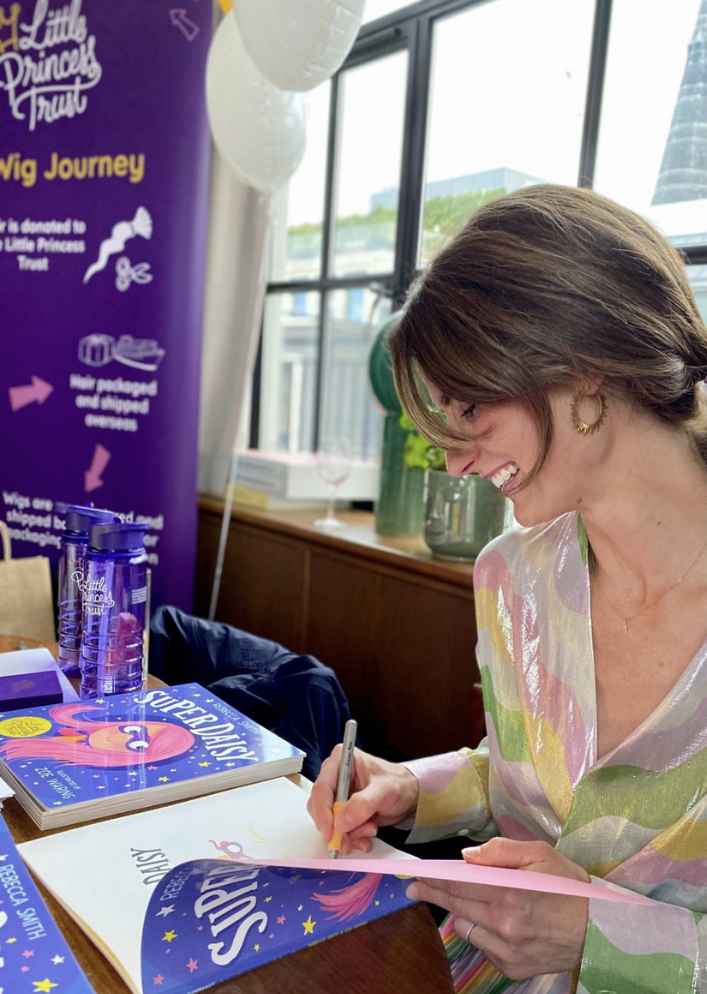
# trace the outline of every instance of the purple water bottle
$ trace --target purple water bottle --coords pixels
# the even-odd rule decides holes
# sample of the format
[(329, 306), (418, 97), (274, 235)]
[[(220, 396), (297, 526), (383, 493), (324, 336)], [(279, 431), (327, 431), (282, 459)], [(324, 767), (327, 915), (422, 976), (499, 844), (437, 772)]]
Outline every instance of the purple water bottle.
[(144, 536), (148, 525), (135, 523), (98, 524), (90, 529), (85, 562), (85, 577), (83, 587), (83, 627), (81, 649), (81, 698), (89, 698), (138, 690), (143, 686), (144, 633), (147, 620), (147, 557), (144, 546)]
[(84, 576), (84, 560), (88, 539), (89, 528), (94, 524), (111, 523), (119, 520), (112, 512), (76, 505), (64, 505), (62, 510), (66, 517), (66, 530), (62, 536), (60, 557), (58, 569), (59, 612), (58, 627), (58, 660), (62, 670), (69, 676), (79, 675), (80, 670), (79, 664), (82, 627), (82, 602), (80, 586)]

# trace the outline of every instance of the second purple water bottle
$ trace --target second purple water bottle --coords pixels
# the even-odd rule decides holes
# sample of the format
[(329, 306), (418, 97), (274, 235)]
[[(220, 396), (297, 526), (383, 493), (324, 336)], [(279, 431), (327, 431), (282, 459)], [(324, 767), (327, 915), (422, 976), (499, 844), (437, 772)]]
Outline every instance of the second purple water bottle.
[(147, 557), (144, 546), (144, 536), (148, 525), (134, 523), (99, 524), (91, 528), (85, 560), (85, 575), (83, 587), (83, 634), (81, 646), (81, 698), (89, 698), (138, 690), (143, 687), (145, 643), (144, 637), (148, 604)]

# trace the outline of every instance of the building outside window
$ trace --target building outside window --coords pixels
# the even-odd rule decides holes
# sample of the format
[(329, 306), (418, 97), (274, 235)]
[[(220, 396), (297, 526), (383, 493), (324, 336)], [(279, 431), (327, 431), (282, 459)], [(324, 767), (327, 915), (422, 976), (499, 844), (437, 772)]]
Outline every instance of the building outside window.
[(707, 0), (683, 0), (667, 17), (665, 6), (637, 0), (424, 0), (407, 6), (393, 0), (368, 0), (364, 24), (350, 57), (334, 80), (310, 94), (307, 152), (300, 169), (277, 199), (275, 238), (255, 386), (251, 445), (289, 452), (314, 450), (322, 435), (346, 435), (360, 457), (379, 453), (382, 420), (368, 388), (368, 352), (379, 327), (403, 298), (413, 277), (481, 204), (524, 186), (545, 182), (590, 186), (647, 217), (684, 252), (699, 305), (707, 313), (707, 100)]

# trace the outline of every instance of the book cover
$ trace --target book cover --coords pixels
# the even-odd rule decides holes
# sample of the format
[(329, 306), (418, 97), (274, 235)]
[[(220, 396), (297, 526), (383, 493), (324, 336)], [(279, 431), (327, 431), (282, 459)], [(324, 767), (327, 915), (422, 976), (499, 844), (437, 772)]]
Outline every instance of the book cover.
[(139, 993), (159, 989), (170, 994), (190, 994), (210, 986), (411, 904), (404, 894), (410, 877), (388, 877), (367, 873), (311, 872), (255, 866), (230, 865), (214, 860), (185, 862), (167, 875), (150, 900), (143, 927), (141, 958), (141, 986), (133, 988)]
[(0, 816), (0, 994), (36, 994), (43, 991), (52, 994), (94, 994), (93, 988), (86, 978), (54, 921), (18, 852), (6, 823)]
[(0, 714), (0, 775), (13, 786), (21, 802), (41, 828), (91, 819), (115, 812), (143, 807), (300, 770), (303, 753), (194, 683), (71, 703)]
[[(401, 874), (417, 861), (376, 840), (372, 856), (400, 858), (401, 877), (356, 873), (294, 871), (235, 863), (237, 859), (326, 857), (327, 852), (306, 811), (307, 792), (284, 779), (276, 779), (73, 830), (26, 843), (19, 847), (23, 858), (103, 952), (135, 994), (159, 990), (163, 994), (190, 994), (412, 903), (404, 896), (409, 874)], [(98, 871), (100, 882), (74, 870), (77, 851)]]

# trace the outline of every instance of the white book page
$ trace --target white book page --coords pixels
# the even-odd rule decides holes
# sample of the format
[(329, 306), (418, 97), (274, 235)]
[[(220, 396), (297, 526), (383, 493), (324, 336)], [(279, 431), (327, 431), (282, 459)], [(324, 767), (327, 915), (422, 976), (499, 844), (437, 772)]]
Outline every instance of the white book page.
[[(23, 858), (42, 881), (104, 947), (103, 951), (133, 990), (142, 994), (140, 951), (143, 922), (150, 897), (166, 869), (193, 859), (227, 859), (232, 856), (283, 858), (327, 858), (327, 849), (306, 811), (307, 793), (283, 777), (238, 788), (185, 802), (67, 831), (17, 846)], [(359, 858), (413, 858), (375, 839), (372, 853)]]

